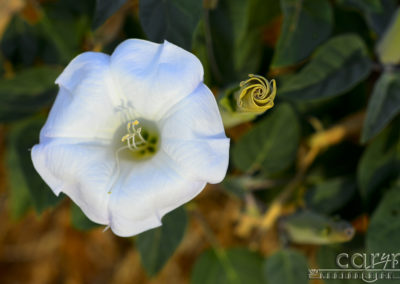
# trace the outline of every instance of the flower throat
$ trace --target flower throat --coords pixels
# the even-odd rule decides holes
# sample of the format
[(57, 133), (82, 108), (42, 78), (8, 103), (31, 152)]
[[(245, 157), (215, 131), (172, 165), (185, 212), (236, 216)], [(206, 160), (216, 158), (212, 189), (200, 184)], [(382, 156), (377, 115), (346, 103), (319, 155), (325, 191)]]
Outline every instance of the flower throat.
[(126, 134), (121, 137), (121, 142), (128, 144), (124, 147), (130, 150), (132, 156), (136, 159), (141, 159), (146, 158), (152, 156), (156, 152), (158, 144), (158, 136), (156, 133), (150, 132), (146, 130), (139, 126), (139, 120), (135, 120), (127, 123), (126, 128)]

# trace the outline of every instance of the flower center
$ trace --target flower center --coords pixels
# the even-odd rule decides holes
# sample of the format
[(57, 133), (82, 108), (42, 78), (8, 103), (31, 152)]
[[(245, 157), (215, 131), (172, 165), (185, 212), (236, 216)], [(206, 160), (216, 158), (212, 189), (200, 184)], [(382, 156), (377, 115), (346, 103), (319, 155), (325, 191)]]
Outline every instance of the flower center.
[(116, 153), (117, 159), (135, 161), (146, 159), (150, 158), (157, 152), (159, 144), (159, 133), (158, 129), (154, 123), (145, 119), (141, 119), (140, 122), (137, 120), (129, 121), (126, 125), (122, 125), (116, 132), (114, 140), (114, 144), (116, 149)]

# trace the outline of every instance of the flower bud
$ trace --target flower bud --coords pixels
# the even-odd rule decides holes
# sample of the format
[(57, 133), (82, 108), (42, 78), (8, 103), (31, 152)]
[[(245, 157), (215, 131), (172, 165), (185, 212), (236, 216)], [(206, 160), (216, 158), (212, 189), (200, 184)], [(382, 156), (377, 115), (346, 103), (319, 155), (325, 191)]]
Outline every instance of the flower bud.
[(220, 110), (225, 128), (233, 127), (239, 124), (247, 122), (255, 119), (257, 115), (261, 114), (274, 106), (274, 99), (276, 95), (276, 84), (275, 80), (268, 81), (264, 77), (257, 75), (249, 74), (249, 79), (240, 83), (241, 85), (226, 89), (220, 97), (219, 102)]
[(276, 83), (274, 79), (269, 82), (264, 77), (257, 75), (249, 74), (249, 79), (240, 83), (240, 90), (236, 93), (237, 107), (237, 111), (244, 112), (248, 112), (256, 114), (260, 114), (274, 106), (274, 99), (276, 95)]

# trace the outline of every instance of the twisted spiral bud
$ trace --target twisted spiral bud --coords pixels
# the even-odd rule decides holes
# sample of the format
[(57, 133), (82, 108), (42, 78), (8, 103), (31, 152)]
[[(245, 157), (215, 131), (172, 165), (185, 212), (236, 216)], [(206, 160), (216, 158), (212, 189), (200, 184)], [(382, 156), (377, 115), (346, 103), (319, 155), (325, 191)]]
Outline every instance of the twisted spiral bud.
[(274, 106), (274, 101), (276, 94), (276, 83), (273, 78), (269, 83), (267, 79), (259, 75), (249, 74), (249, 79), (240, 83), (240, 89), (237, 93), (237, 110), (241, 112), (248, 112), (257, 114), (262, 113)]

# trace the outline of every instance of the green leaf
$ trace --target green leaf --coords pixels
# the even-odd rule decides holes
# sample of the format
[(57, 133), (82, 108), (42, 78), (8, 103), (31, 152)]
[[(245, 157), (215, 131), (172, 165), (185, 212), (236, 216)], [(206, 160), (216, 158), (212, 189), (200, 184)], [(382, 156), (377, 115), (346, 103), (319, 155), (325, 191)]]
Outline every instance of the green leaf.
[(257, 254), (243, 248), (236, 248), (223, 251), (225, 250), (220, 250), (216, 251), (212, 250), (205, 251), (197, 260), (194, 266), (191, 277), (191, 284), (238, 284), (243, 283), (260, 284), (264, 283), (262, 273), (262, 258)]
[(275, 0), (219, 0), (216, 9), (205, 11), (202, 21), (202, 28), (196, 34), (193, 40), (194, 52), (207, 67), (205, 71), (211, 72), (216, 82), (222, 85), (227, 85), (235, 81), (240, 81), (246, 78), (249, 73), (257, 73), (262, 63), (263, 50), (262, 39), (262, 33), (265, 28), (271, 21), (275, 17), (279, 14), (279, 2)]
[(58, 75), (60, 70), (50, 67), (44, 66), (39, 67), (34, 67), (25, 69), (19, 73), (18, 73), (11, 79), (0, 79), (0, 92), (6, 93), (8, 99), (13, 99), (12, 96), (26, 96), (29, 100), (29, 97), (42, 93), (55, 86), (54, 82)]
[(151, 41), (161, 42), (165, 39), (190, 51), (193, 34), (200, 20), (202, 12), (202, 1), (196, 0), (141, 0), (139, 3), (139, 13), (140, 19), (143, 29)]
[(17, 65), (20, 63), (25, 66), (33, 65), (35, 59), (38, 54), (39, 45), (39, 41), (37, 32), (34, 27), (29, 24), (18, 16), (14, 16), (8, 25), (6, 30), (1, 39), (1, 50), (4, 56), (5, 57), (12, 62)]
[(368, 56), (366, 47), (362, 40), (356, 35), (350, 34), (335, 37), (331, 39), (317, 50), (310, 62), (298, 73), (283, 81), (277, 95), (292, 100), (306, 100), (321, 99), (335, 96), (343, 93), (349, 90), (366, 77), (367, 77), (371, 69), (371, 61)]
[(267, 259), (264, 266), (264, 276), (268, 283), (274, 283), (297, 284), (308, 284), (307, 274), (308, 270), (307, 260), (305, 256), (298, 252), (294, 250), (288, 249), (283, 249), (274, 254)]
[(153, 276), (159, 272), (176, 250), (184, 236), (187, 224), (187, 214), (183, 207), (179, 207), (164, 217), (162, 222), (162, 226), (143, 233), (137, 237), (136, 244), (141, 257), (142, 264), (149, 275)]
[(380, 37), (385, 31), (390, 22), (393, 13), (396, 9), (396, 0), (339, 0), (338, 3), (346, 7), (352, 8), (358, 10), (364, 17), (366, 22), (371, 29)]
[(36, 112), (45, 106), (49, 105), (54, 98), (55, 91), (56, 87), (54, 82), (60, 71), (59, 69), (44, 66), (42, 67), (34, 67), (24, 70), (17, 74), (11, 79), (0, 79), (0, 122), (6, 122), (22, 118)]
[(356, 1), (361, 3), (359, 4), (364, 6), (366, 10), (374, 11), (375, 12), (379, 12), (383, 10), (382, 5), (380, 0), (350, 0), (352, 1)]
[(400, 71), (385, 71), (381, 76), (375, 85), (373, 92), (368, 104), (366, 119), (365, 120), (362, 135), (362, 142), (364, 143), (380, 132), (400, 111)]
[[(200, 55), (199, 51), (203, 50), (203, 55), (205, 52), (208, 63), (209, 70), (217, 83), (222, 84), (227, 84), (233, 81), (238, 81), (240, 80), (234, 67), (234, 61), (233, 50), (235, 37), (234, 36), (234, 30), (233, 21), (231, 15), (232, 7), (241, 0), (226, 1), (228, 0), (220, 0), (216, 9), (210, 11), (206, 10), (202, 21), (203, 27), (202, 31), (194, 38), (194, 44), (196, 55)], [(242, 21), (241, 17), (237, 18), (237, 21)], [(202, 62), (205, 62), (204, 54)], [(203, 45), (202, 49), (199, 48)]]
[(95, 29), (99, 27), (110, 17), (124, 5), (127, 1), (128, 0), (96, 0), (96, 6), (94, 15), (94, 19), (92, 24), (92, 28)]
[(283, 104), (270, 111), (266, 117), (257, 124), (236, 143), (233, 148), (232, 155), (234, 165), (239, 169), (243, 171), (252, 171), (261, 168), (267, 174), (273, 174), (281, 171), (287, 168), (292, 163), (295, 158), (300, 138), (300, 127), (297, 116), (292, 108), (289, 104)]
[(88, 219), (81, 209), (74, 203), (71, 204), (70, 212), (71, 222), (72, 226), (79, 230), (84, 231), (92, 229), (101, 226), (101, 225), (95, 223)]
[(10, 187), (10, 207), (11, 215), (13, 219), (18, 219), (24, 216), (25, 213), (31, 208), (32, 204), (32, 200), (25, 177), (20, 165), (18, 149), (14, 144), (13, 141), (16, 141), (19, 134), (19, 129), (13, 128), (10, 133), (9, 140), (6, 155), (6, 162), (8, 170), (8, 183)]
[[(233, 52), (233, 65), (235, 71), (241, 79), (250, 73), (256, 73), (261, 63), (263, 47), (261, 42), (263, 29), (274, 17), (278, 16), (279, 12), (278, 1), (274, 0), (249, 0), (245, 1), (229, 0), (231, 9), (231, 15), (233, 22), (233, 45), (231, 48)], [(240, 17), (237, 15), (243, 15)]]
[(393, 17), (391, 23), (388, 27), (384, 35), (380, 41), (377, 48), (377, 52), (381, 62), (384, 64), (393, 65), (400, 63), (400, 8), (398, 8), (397, 11)]
[[(349, 268), (353, 268), (351, 265), (351, 256), (355, 253), (362, 253), (364, 250), (364, 242), (359, 242), (355, 239), (349, 243), (345, 243), (338, 245), (327, 245), (321, 246), (318, 250), (316, 258), (319, 269), (336, 269), (340, 270), (336, 262), (337, 256), (341, 253), (345, 253), (349, 254), (349, 258), (346, 262), (346, 259), (341, 260), (343, 264), (349, 264)], [(365, 284), (366, 282), (361, 279), (335, 279), (331, 278), (323, 283), (328, 284)]]
[(390, 23), (393, 14), (396, 9), (397, 5), (396, 0), (380, 0), (382, 9), (379, 11), (370, 11), (366, 10), (361, 7), (361, 10), (364, 14), (367, 22), (371, 29), (375, 31), (379, 37), (383, 35)]
[(363, 11), (378, 13), (382, 12), (383, 8), (382, 5), (381, 0), (339, 0), (338, 2), (343, 5), (350, 6), (357, 8)]
[(399, 208), (400, 200), (400, 186), (394, 186), (391, 190), (386, 193), (373, 214), (368, 228), (366, 240), (366, 247), (369, 252), (390, 253), (398, 252), (398, 241), (400, 238), (400, 206)]
[(367, 147), (360, 160), (357, 172), (357, 178), (360, 191), (363, 198), (368, 201), (373, 200), (376, 192), (386, 182), (399, 176), (400, 172), (400, 122), (396, 120), (374, 139), (371, 144)]
[(11, 208), (13, 216), (17, 218), (23, 215), (32, 202), (37, 212), (40, 213), (49, 207), (56, 205), (62, 198), (57, 198), (49, 187), (48, 187), (35, 170), (32, 163), (30, 149), (39, 142), (39, 132), (45, 121), (43, 117), (29, 119), (12, 125), (8, 138), (7, 150), (8, 174), (9, 182), (11, 189)]
[(205, 34), (206, 33), (205, 28), (204, 20), (201, 20), (195, 31), (194, 30), (192, 45), (192, 51), (201, 62), (204, 70), (204, 83), (207, 85), (211, 85), (212, 79), (211, 80), (212, 68), (210, 64), (211, 64), (209, 58), (209, 51), (207, 48), (207, 42)]
[(328, 38), (331, 32), (333, 24), (333, 13), (330, 3), (326, 0), (305, 0), (301, 1), (295, 0), (281, 0), (281, 6), (284, 16), (283, 27), (280, 35), (272, 62), (271, 68), (278, 68), (283, 67), (297, 63), (310, 55), (314, 49)]
[[(37, 29), (48, 43), (54, 49), (56, 54), (55, 58), (47, 58), (52, 62), (56, 62), (65, 65), (69, 63), (78, 53), (82, 52), (83, 41), (84, 41), (90, 31), (90, 21), (88, 13), (77, 14), (76, 11), (62, 11), (68, 7), (57, 7), (57, 5), (51, 6), (43, 10), (40, 21), (37, 24)], [(48, 47), (43, 52), (42, 57), (47, 57)], [(79, 4), (75, 3), (76, 8), (79, 9)], [(49, 57), (55, 57), (52, 53)]]
[(356, 184), (354, 180), (350, 178), (339, 177), (333, 179), (327, 180), (323, 182), (308, 190), (307, 190), (305, 198), (308, 207), (312, 209), (321, 213), (329, 214), (333, 213), (343, 207), (354, 196), (356, 189)]

